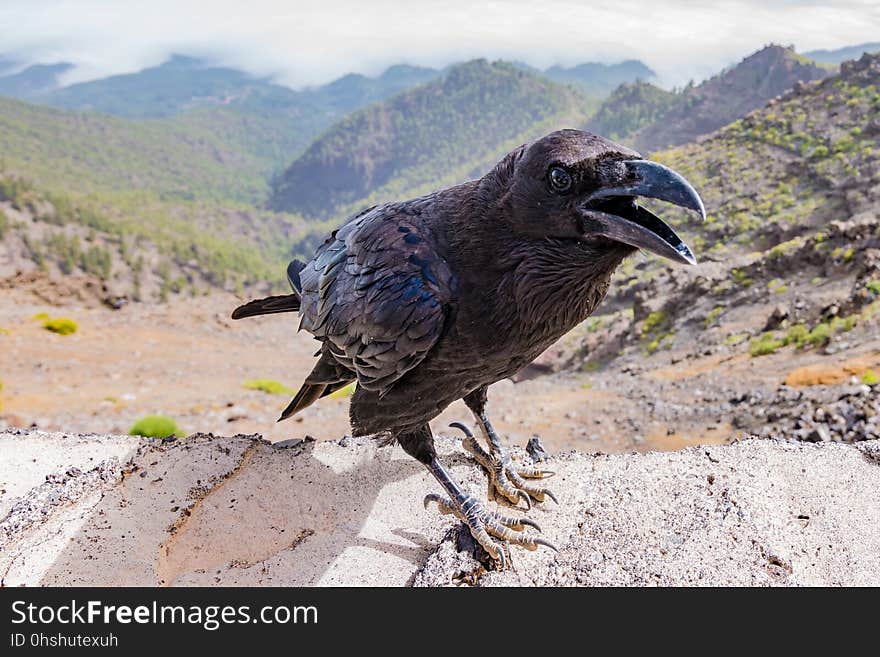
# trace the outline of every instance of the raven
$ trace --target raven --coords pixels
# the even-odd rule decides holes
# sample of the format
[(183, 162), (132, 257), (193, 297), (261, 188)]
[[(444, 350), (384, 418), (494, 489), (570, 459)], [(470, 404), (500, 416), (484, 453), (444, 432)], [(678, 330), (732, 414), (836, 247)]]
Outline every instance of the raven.
[(550, 542), (522, 530), (527, 526), (541, 530), (531, 519), (505, 516), (492, 511), (458, 486), (436, 456), (430, 422), (455, 400), (462, 399), (473, 414), (488, 452), (462, 423), (453, 424), (465, 433), (464, 446), (488, 472), (491, 494), (530, 508), (530, 497), (541, 503), (553, 493), (536, 482), (553, 472), (514, 465), (487, 415), (487, 386), (516, 373), (593, 312), (607, 292), (613, 272), (626, 256), (641, 248), (682, 264), (696, 264), (692, 252), (668, 225), (635, 201), (637, 197), (653, 197), (706, 215), (700, 196), (680, 174), (627, 148), (588, 132), (567, 128), (513, 150), (482, 178), (403, 202), (388, 203), (362, 211), (328, 236), (309, 263), (291, 262), (287, 274), (293, 293), (249, 302), (234, 311), (232, 318), (299, 310), (301, 326), (321, 342), (320, 359), (280, 418), (285, 419), (352, 381), (358, 382), (350, 403), (350, 420), (354, 435), (385, 435), (428, 468), (447, 495), (429, 494), (424, 500), (464, 521), (476, 541), (503, 567), (510, 543), (534, 550), (540, 545), (556, 549)]

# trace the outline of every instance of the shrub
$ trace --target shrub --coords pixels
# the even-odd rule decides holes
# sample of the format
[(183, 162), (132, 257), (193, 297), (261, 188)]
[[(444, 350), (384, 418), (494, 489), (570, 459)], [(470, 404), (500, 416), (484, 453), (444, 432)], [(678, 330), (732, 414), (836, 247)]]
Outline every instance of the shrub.
[(281, 383), (277, 381), (269, 379), (256, 379), (243, 382), (243, 387), (247, 389), (261, 391), (268, 394), (294, 394), (293, 390)]
[(52, 318), (43, 320), (43, 328), (51, 332), (61, 335), (68, 335), (74, 333), (78, 330), (78, 326), (76, 322), (68, 318)]
[(724, 310), (724, 306), (715, 306), (708, 314), (703, 325), (707, 328), (713, 325), (715, 321), (720, 315)]
[(852, 315), (845, 317), (835, 317), (831, 322), (831, 328), (832, 332), (847, 332), (852, 330), (856, 326), (858, 319), (858, 315)]
[(874, 386), (880, 384), (880, 377), (873, 370), (869, 369), (863, 373), (861, 379), (862, 383), (870, 386)]
[(755, 357), (774, 353), (781, 347), (785, 346), (785, 342), (776, 338), (772, 332), (768, 332), (753, 340), (750, 345), (750, 356)]
[(748, 287), (752, 285), (753, 280), (747, 276), (745, 272), (739, 269), (731, 269), (731, 275), (737, 285), (744, 287)]
[(826, 344), (830, 341), (832, 332), (830, 324), (823, 322), (818, 325), (812, 330), (807, 338), (807, 342), (815, 346), (821, 346)]
[(798, 324), (789, 328), (786, 337), (787, 344), (793, 344), (801, 348), (807, 341), (810, 333), (806, 327), (802, 324)]
[(666, 324), (667, 322), (667, 314), (663, 311), (656, 311), (649, 314), (645, 320), (642, 329), (642, 334), (647, 335)]
[(733, 334), (729, 335), (722, 341), (725, 346), (735, 346), (740, 344), (744, 342), (748, 339), (749, 335), (746, 333), (741, 333), (737, 334)]
[(150, 415), (137, 420), (130, 430), (128, 435), (135, 435), (156, 438), (165, 438), (169, 436), (182, 433), (181, 432), (175, 421), (169, 417), (162, 415)]

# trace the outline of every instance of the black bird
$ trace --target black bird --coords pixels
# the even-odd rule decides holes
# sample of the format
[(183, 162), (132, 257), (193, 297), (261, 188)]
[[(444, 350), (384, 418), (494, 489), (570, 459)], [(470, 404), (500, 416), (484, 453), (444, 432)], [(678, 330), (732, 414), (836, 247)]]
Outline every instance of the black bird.
[(234, 310), (233, 318), (299, 310), (302, 327), (321, 341), (320, 359), (280, 419), (287, 418), (352, 381), (358, 382), (350, 403), (350, 419), (354, 435), (386, 435), (429, 469), (449, 496), (427, 495), (443, 513), (453, 513), (466, 523), (475, 539), (504, 566), (506, 545), (554, 547), (545, 540), (518, 530), (538, 526), (527, 518), (513, 518), (492, 513), (455, 483), (437, 458), (429, 422), (455, 400), (464, 399), (489, 447), (487, 452), (463, 424), (454, 424), (465, 433), (464, 445), (487, 470), (491, 488), (515, 505), (554, 496), (545, 488), (529, 480), (553, 474), (544, 470), (514, 467), (486, 413), (487, 386), (516, 373), (593, 312), (607, 292), (613, 272), (625, 257), (641, 248), (682, 264), (695, 264), (694, 255), (670, 227), (635, 201), (637, 197), (654, 197), (695, 211), (705, 218), (703, 203), (693, 187), (678, 173), (590, 132), (563, 129), (514, 150), (481, 178), (408, 201), (371, 207), (331, 233), (308, 264), (293, 260), (287, 271), (293, 294), (252, 301)]

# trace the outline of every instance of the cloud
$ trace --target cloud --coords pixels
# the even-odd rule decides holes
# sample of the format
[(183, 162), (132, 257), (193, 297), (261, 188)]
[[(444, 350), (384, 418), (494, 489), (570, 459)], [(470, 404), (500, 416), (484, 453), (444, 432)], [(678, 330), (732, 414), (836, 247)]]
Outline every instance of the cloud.
[(690, 78), (701, 78), (769, 43), (796, 44), (801, 50), (838, 47), (873, 40), (880, 34), (880, 4), (873, 0), (844, 0), (840, 2), (753, 0), (646, 2), (631, 0), (586, 3), (573, 0), (517, 0), (424, 2), (417, 0), (325, 0), (317, 3), (286, 0), (161, 0), (135, 3), (110, 0), (4, 0), (0, 8), (0, 32), (4, 35), (2, 48), (28, 62), (72, 61), (77, 67), (72, 76), (79, 80), (136, 70), (162, 62), (172, 52), (197, 55), (261, 75), (274, 75), (290, 86), (321, 83), (351, 71), (375, 74), (388, 65), (402, 62), (438, 66), (473, 57), (518, 59), (537, 66), (640, 58), (658, 71), (665, 82), (678, 85)]

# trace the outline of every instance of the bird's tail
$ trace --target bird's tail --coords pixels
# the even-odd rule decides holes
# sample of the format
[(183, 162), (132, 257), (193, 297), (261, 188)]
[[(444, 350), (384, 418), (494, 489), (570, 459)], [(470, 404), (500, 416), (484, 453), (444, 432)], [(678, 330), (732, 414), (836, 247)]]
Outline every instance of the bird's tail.
[(278, 421), (284, 420), (304, 409), (328, 393), (328, 384), (313, 384), (305, 383), (296, 394), (291, 402), (283, 411)]
[(272, 296), (260, 299), (253, 300), (236, 308), (231, 315), (232, 319), (239, 319), (253, 316), (298, 311), (300, 307), (300, 298), (298, 294), (294, 293), (287, 295)]
[(306, 264), (294, 259), (287, 267), (287, 277), (294, 293), (287, 295), (279, 295), (253, 300), (236, 308), (231, 315), (232, 319), (239, 319), (254, 316), (299, 311), (301, 302), (301, 286), (299, 274)]
[(319, 399), (335, 392), (348, 385), (354, 380), (352, 373), (341, 366), (334, 360), (327, 359), (326, 355), (317, 363), (314, 369), (290, 403), (283, 411), (278, 421), (284, 420), (304, 409)]

